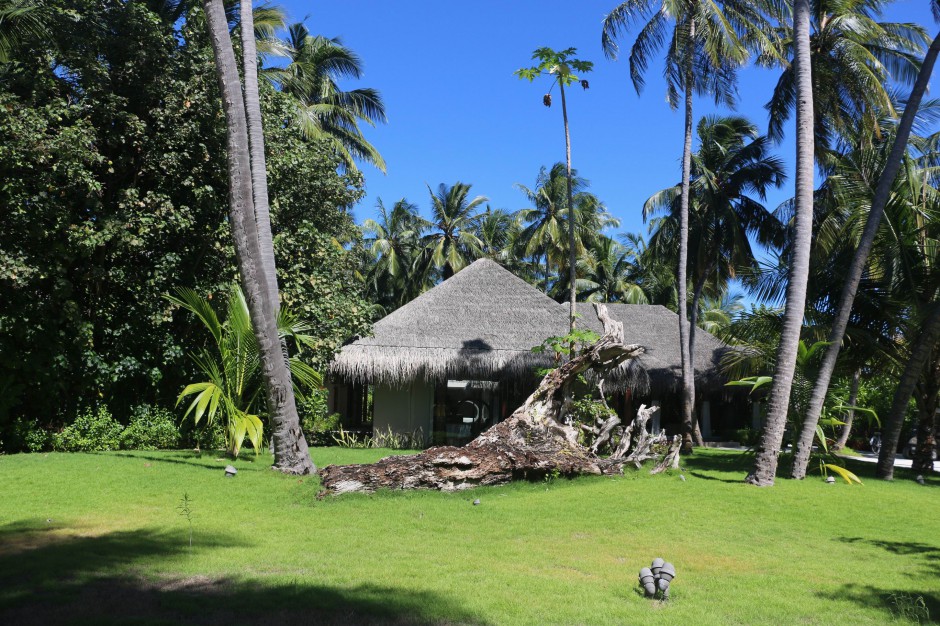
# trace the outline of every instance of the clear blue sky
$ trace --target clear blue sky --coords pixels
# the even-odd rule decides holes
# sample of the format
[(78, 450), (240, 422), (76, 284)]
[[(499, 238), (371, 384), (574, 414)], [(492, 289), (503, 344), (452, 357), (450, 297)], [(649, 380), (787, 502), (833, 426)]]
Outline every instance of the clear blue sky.
[[(405, 196), (426, 213), (429, 207), (427, 185), (463, 181), (473, 185), (471, 192), (489, 197), (493, 207), (515, 210), (527, 207), (524, 196), (512, 186), (517, 181), (533, 187), (540, 166), (564, 160), (564, 136), (557, 88), (554, 106), (546, 109), (540, 100), (550, 85), (547, 77), (531, 84), (513, 77), (513, 70), (530, 65), (531, 52), (542, 45), (558, 49), (575, 46), (581, 59), (595, 61), (588, 91), (573, 88), (568, 99), (573, 166), (591, 182), (591, 189), (623, 223), (619, 231), (646, 232), (641, 215), (642, 202), (652, 193), (679, 181), (683, 114), (667, 107), (660, 66), (651, 66), (645, 90), (638, 97), (629, 79), (626, 60), (606, 61), (600, 47), (601, 19), (618, 3), (614, 0), (532, 0), (455, 2), (446, 0), (346, 1), (282, 0), (292, 21), (305, 20), (312, 33), (339, 37), (365, 61), (364, 79), (343, 84), (343, 88), (376, 87), (383, 94), (390, 122), (366, 133), (388, 162), (387, 176), (364, 164), (368, 196), (354, 210), (358, 221), (373, 216), (377, 196), (388, 205)], [(763, 107), (771, 95), (778, 73), (754, 68), (741, 72), (737, 112), (752, 119), (765, 132), (767, 115)], [(917, 22), (936, 32), (927, 0), (901, 0), (888, 7), (885, 20)], [(767, 202), (771, 208), (792, 195), (792, 179)], [(792, 171), (794, 145), (787, 139), (777, 149)], [(696, 99), (696, 118), (717, 111), (711, 101)]]

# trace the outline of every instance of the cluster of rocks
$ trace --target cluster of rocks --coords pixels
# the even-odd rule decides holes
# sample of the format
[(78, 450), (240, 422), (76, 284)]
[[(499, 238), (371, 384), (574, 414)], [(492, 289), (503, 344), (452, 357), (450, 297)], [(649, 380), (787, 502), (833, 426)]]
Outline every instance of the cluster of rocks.
[(665, 561), (661, 558), (655, 558), (652, 562), (651, 566), (642, 568), (639, 573), (639, 580), (640, 584), (644, 589), (646, 596), (652, 598), (657, 596), (664, 601), (669, 598), (669, 589), (671, 581), (675, 578), (676, 574), (675, 568), (673, 564)]

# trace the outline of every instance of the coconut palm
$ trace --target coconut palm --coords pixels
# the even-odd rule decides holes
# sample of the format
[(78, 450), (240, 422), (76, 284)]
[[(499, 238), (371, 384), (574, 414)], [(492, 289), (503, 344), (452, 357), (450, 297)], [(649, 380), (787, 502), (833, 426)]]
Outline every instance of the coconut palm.
[[(839, 298), (837, 312), (829, 337), (830, 345), (823, 359), (804, 423), (804, 429), (799, 439), (791, 477), (804, 478), (808, 464), (812, 439), (807, 442), (807, 430), (817, 422), (839, 354), (863, 272), (873, 245), (892, 186), (898, 174), (913, 124), (940, 50), (940, 32), (930, 45), (922, 63), (893, 140), (891, 152), (878, 179), (864, 231), (847, 272)], [(935, 8), (939, 5), (934, 1)]]
[(785, 430), (804, 316), (813, 228), (814, 152), (813, 119), (813, 89), (811, 69), (810, 28), (810, 0), (795, 0), (793, 18), (793, 66), (796, 101), (796, 169), (794, 203), (793, 251), (789, 261), (787, 296), (779, 343), (777, 348), (773, 381), (768, 401), (768, 413), (755, 456), (753, 469), (746, 479), (747, 483), (759, 486), (774, 485), (779, 452)]
[[(785, 178), (781, 160), (769, 154), (769, 139), (758, 135), (756, 126), (744, 118), (735, 116), (706, 116), (699, 122), (697, 130), (700, 148), (692, 155), (689, 253), (691, 268), (689, 274), (693, 287), (691, 304), (690, 354), (694, 360), (694, 335), (700, 300), (710, 285), (710, 296), (719, 300), (727, 282), (741, 272), (750, 273), (760, 268), (751, 243), (752, 239), (765, 246), (778, 247), (783, 244), (784, 228), (777, 218), (761, 204), (770, 188), (782, 186)], [(660, 221), (650, 240), (651, 248), (670, 261), (674, 260), (680, 210), (680, 184), (653, 194), (644, 205), (644, 218), (667, 211), (667, 218)]]
[[(246, 437), (257, 453), (263, 445), (263, 425), (259, 415), (261, 407), (259, 400), (262, 386), (258, 345), (254, 336), (247, 303), (241, 289), (235, 285), (229, 292), (225, 321), (221, 321), (209, 301), (190, 289), (177, 289), (177, 296), (167, 296), (167, 300), (196, 316), (213, 338), (214, 350), (204, 349), (193, 354), (193, 359), (208, 380), (187, 385), (178, 398), (177, 405), (186, 398), (194, 396), (185, 413), (184, 419), (192, 414), (195, 426), (205, 417), (210, 424), (220, 414), (225, 421), (225, 435), (227, 451), (236, 459)], [(296, 396), (303, 398), (305, 393), (322, 386), (322, 376), (298, 356), (303, 347), (315, 347), (316, 340), (308, 334), (312, 327), (285, 310), (281, 310), (278, 316), (278, 335), (286, 342), (291, 339), (293, 356), (288, 358)]]
[[(549, 170), (542, 166), (536, 179), (535, 188), (530, 188), (520, 183), (515, 185), (525, 196), (532, 207), (521, 210), (518, 215), (522, 226), (518, 241), (521, 247), (521, 257), (544, 258), (543, 290), (548, 293), (552, 280), (552, 262), (557, 260), (557, 253), (561, 248), (564, 237), (564, 219), (568, 205), (567, 192), (568, 178), (566, 165), (558, 161)], [(579, 196), (587, 189), (588, 181), (577, 175), (577, 170), (572, 170), (570, 178), (573, 196)], [(555, 274), (561, 275), (560, 265), (555, 265)]]
[(674, 109), (679, 107), (679, 93), (684, 94), (685, 126), (680, 197), (680, 215), (678, 268), (679, 322), (683, 377), (682, 412), (684, 451), (690, 453), (692, 446), (694, 392), (694, 376), (689, 348), (690, 334), (688, 315), (686, 310), (689, 202), (693, 115), (693, 92), (712, 95), (717, 103), (733, 104), (737, 69), (748, 59), (750, 49), (756, 49), (765, 56), (775, 55), (776, 45), (766, 35), (772, 31), (759, 3), (730, 0), (723, 2), (692, 0), (677, 2), (673, 0), (628, 0), (615, 8), (603, 21), (602, 46), (608, 58), (616, 59), (618, 52), (616, 39), (636, 24), (645, 22), (638, 32), (629, 56), (631, 77), (638, 93), (643, 89), (645, 72), (653, 55), (669, 40), (666, 55), (667, 100)]
[(44, 21), (44, 12), (41, 6), (28, 0), (0, 0), (0, 63), (9, 63), (13, 58), (13, 50), (24, 38), (42, 38), (48, 33)]
[(287, 39), (280, 48), (289, 61), (285, 68), (271, 68), (264, 71), (266, 77), (297, 100), (297, 122), (307, 137), (324, 140), (330, 143), (348, 170), (356, 170), (355, 160), (362, 160), (385, 172), (386, 164), (380, 153), (363, 135), (360, 122), (371, 126), (386, 122), (385, 108), (380, 94), (373, 88), (362, 88), (345, 91), (340, 88), (339, 81), (346, 78), (361, 78), (362, 60), (338, 38), (332, 39), (311, 35), (302, 22), (289, 26)]
[(481, 244), (481, 250), (482, 256), (505, 263), (512, 261), (511, 246), (515, 236), (514, 231), (518, 225), (518, 221), (516, 215), (502, 209), (492, 209), (488, 204), (486, 210), (477, 218), (475, 233)]
[(582, 259), (584, 267), (581, 273), (583, 277), (578, 282), (579, 298), (589, 302), (621, 302), (631, 304), (648, 304), (649, 300), (638, 281), (638, 268), (632, 250), (609, 237), (601, 235), (596, 238)]
[(422, 252), (417, 261), (419, 274), (428, 278), (433, 270), (440, 271), (442, 279), (446, 280), (474, 260), (482, 255), (483, 244), (475, 233), (478, 218), (477, 209), (489, 199), (483, 196), (469, 197), (471, 185), (459, 182), (451, 186), (441, 183), (435, 193), (428, 186), (431, 202), (430, 232), (421, 238)]
[(301, 430), (290, 375), (284, 359), (277, 331), (275, 308), (265, 286), (260, 247), (254, 213), (247, 125), (242, 89), (224, 7), (222, 0), (204, 0), (203, 4), (209, 33), (214, 53), (226, 121), (229, 186), (229, 214), (239, 271), (261, 360), (267, 398), (267, 407), (273, 424), (274, 468), (286, 473), (308, 474), (316, 470)]
[[(811, 71), (813, 80), (815, 157), (821, 161), (827, 161), (837, 141), (847, 135), (851, 135), (865, 117), (870, 124), (883, 115), (896, 116), (887, 83), (890, 78), (894, 83), (911, 84), (918, 73), (921, 49), (927, 41), (923, 30), (919, 25), (876, 21), (886, 3), (882, 0), (817, 0), (811, 3), (810, 24)], [(796, 100), (796, 86), (793, 64), (786, 62), (767, 108), (769, 112), (769, 136), (777, 141), (782, 138), (784, 125), (791, 116)], [(791, 59), (793, 54), (792, 30), (787, 24), (779, 28), (785, 59)]]
[(378, 220), (368, 219), (362, 223), (364, 242), (373, 257), (367, 273), (367, 285), (374, 299), (387, 313), (406, 303), (421, 293), (423, 285), (413, 269), (420, 246), (420, 240), (431, 225), (419, 215), (417, 206), (403, 198), (396, 202), (389, 212), (380, 197), (377, 202)]

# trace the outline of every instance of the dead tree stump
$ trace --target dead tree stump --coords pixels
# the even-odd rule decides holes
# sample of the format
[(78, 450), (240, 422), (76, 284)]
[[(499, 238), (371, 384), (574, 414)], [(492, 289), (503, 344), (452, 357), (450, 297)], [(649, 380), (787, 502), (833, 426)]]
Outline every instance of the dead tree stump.
[[(610, 318), (604, 305), (595, 305), (598, 317), (604, 325), (605, 335), (580, 354), (546, 375), (533, 393), (509, 418), (487, 430), (463, 447), (444, 446), (431, 448), (417, 455), (386, 457), (373, 464), (328, 466), (321, 470), (322, 495), (355, 492), (371, 493), (380, 488), (403, 489), (430, 489), (453, 491), (483, 485), (498, 485), (521, 479), (539, 479), (550, 474), (566, 476), (620, 473), (625, 462), (638, 464), (656, 456), (652, 451), (654, 443), (667, 443), (646, 433), (646, 422), (656, 409), (642, 408), (610, 458), (603, 458), (578, 443), (578, 428), (563, 424), (563, 411), (571, 386), (583, 372), (592, 368), (600, 377), (625, 361), (641, 355), (645, 349), (637, 344), (623, 345), (623, 325)], [(636, 444), (631, 453), (626, 456), (632, 438)]]

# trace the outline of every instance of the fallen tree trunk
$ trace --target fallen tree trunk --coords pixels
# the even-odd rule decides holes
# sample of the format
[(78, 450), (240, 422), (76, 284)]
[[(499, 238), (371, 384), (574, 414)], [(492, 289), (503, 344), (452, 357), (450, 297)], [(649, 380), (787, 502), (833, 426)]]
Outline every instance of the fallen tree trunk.
[(604, 325), (605, 335), (580, 354), (545, 376), (536, 390), (508, 419), (490, 428), (464, 447), (443, 446), (431, 448), (417, 455), (387, 457), (373, 464), (328, 466), (321, 471), (322, 495), (355, 492), (372, 492), (380, 488), (403, 489), (431, 489), (451, 491), (482, 485), (496, 485), (522, 479), (534, 480), (549, 475), (573, 476), (619, 473), (626, 462), (638, 464), (657, 455), (653, 451), (654, 444), (668, 444), (664, 437), (651, 437), (646, 430), (646, 422), (657, 409), (642, 408), (624, 436), (636, 442), (631, 454), (624, 456), (628, 449), (605, 459), (578, 443), (578, 427), (564, 424), (566, 399), (570, 398), (570, 388), (580, 374), (592, 368), (600, 377), (625, 361), (641, 355), (645, 350), (641, 345), (624, 345), (622, 325), (610, 318), (604, 305), (596, 305), (597, 315)]

